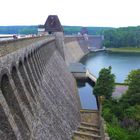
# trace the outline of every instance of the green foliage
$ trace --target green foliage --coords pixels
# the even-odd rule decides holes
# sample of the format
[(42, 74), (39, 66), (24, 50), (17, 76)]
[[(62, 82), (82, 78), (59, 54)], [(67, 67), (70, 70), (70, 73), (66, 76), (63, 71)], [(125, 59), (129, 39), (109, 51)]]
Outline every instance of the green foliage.
[(140, 129), (133, 131), (129, 131), (128, 134), (129, 137), (128, 140), (140, 140)]
[(140, 47), (123, 47), (119, 48), (107, 48), (107, 50), (113, 52), (117, 52), (130, 53), (140, 53)]
[(140, 69), (136, 70), (134, 70), (130, 72), (126, 80), (126, 85), (127, 83), (129, 87), (127, 92), (122, 97), (120, 100), (116, 100), (111, 98), (109, 100), (105, 100), (103, 104), (103, 108), (102, 115), (107, 123), (107, 130), (111, 139), (112, 140), (140, 140), (140, 87), (139, 89), (140, 83)]
[(96, 83), (94, 87), (94, 93), (96, 96), (100, 96), (104, 95), (106, 99), (107, 98), (110, 98), (114, 89), (115, 85), (115, 75), (113, 74), (111, 74), (111, 67), (107, 68), (100, 69), (102, 70), (99, 72), (99, 76)]
[[(64, 34), (69, 35), (78, 34), (78, 32), (80, 32), (83, 27), (81, 26), (63, 26), (64, 32)], [(108, 27), (86, 27), (89, 35), (102, 35), (104, 30), (111, 29)]]
[(37, 34), (37, 28), (39, 27), (35, 26), (0, 26), (0, 34)]
[(137, 112), (137, 108), (136, 110), (135, 106), (130, 106), (130, 107), (126, 109), (124, 113), (125, 115), (125, 117), (132, 118), (134, 117), (136, 112)]
[(135, 105), (135, 110), (134, 117), (139, 123), (140, 125), (140, 103), (139, 105)]
[(64, 32), (66, 35), (78, 34), (78, 32), (80, 32), (82, 27), (78, 26), (63, 26)]
[[(0, 34), (37, 34), (37, 30), (38, 26), (0, 26)], [(64, 32), (67, 35), (79, 34), (77, 33), (80, 32), (82, 28), (82, 26), (63, 26)], [(98, 35), (102, 34), (104, 30), (111, 29), (108, 27), (86, 27), (88, 31), (88, 34), (91, 35)]]
[(118, 102), (114, 100), (110, 99), (111, 100), (106, 100), (103, 105), (103, 109), (102, 114), (107, 123), (107, 129), (108, 133), (111, 138), (111, 140), (140, 140), (140, 128), (139, 130), (140, 122), (140, 105), (130, 106), (131, 105), (118, 101), (120, 102)]
[(127, 93), (128, 94), (131, 96), (132, 95), (140, 93), (140, 69), (136, 69), (138, 70), (132, 70), (129, 74), (126, 80), (126, 84), (127, 83), (129, 87)]
[(126, 131), (127, 130), (125, 130), (117, 125), (116, 127), (116, 125), (108, 124), (107, 125), (108, 133), (111, 138), (111, 140), (128, 140), (128, 135)]
[(140, 26), (136, 27), (132, 27), (116, 28), (115, 30), (115, 28), (107, 30), (105, 30), (103, 34), (104, 34), (104, 39), (105, 37), (104, 44), (107, 48), (108, 47), (134, 47), (140, 46)]
[(108, 122), (112, 122), (111, 121), (113, 114), (112, 114), (110, 109), (109, 108), (105, 108), (103, 111), (103, 115), (104, 119)]
[(132, 131), (127, 131), (127, 130), (123, 128), (118, 125), (114, 125), (109, 123), (107, 123), (107, 127), (108, 133), (110, 136), (111, 140), (140, 140), (140, 130)]
[(21, 29), (20, 29), (19, 33), (22, 34), (37, 34), (37, 30), (36, 27), (25, 27)]

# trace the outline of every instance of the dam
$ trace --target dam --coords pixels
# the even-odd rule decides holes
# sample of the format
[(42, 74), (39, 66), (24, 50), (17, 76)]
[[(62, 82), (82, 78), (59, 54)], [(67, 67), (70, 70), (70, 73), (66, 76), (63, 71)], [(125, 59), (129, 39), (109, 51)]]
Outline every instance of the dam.
[[(89, 52), (88, 47), (93, 47), (92, 40), (95, 40), (94, 36), (89, 36), (88, 39), (83, 36), (64, 36), (63, 31), (58, 30), (53, 33), (54, 34), (19, 39), (13, 40), (4, 41), (0, 42), (0, 140), (71, 140), (74, 133), (82, 121), (84, 125), (90, 125), (87, 123), (84, 124), (84, 117), (80, 114), (93, 113), (95, 111), (87, 111), (81, 110), (81, 105), (79, 97), (75, 79), (71, 72), (69, 71), (68, 66), (72, 63), (78, 62), (81, 58)], [(101, 139), (101, 137), (90, 135), (91, 139)], [(85, 137), (87, 135), (83, 132)], [(79, 133), (77, 130), (77, 136)], [(90, 116), (93, 117), (94, 115)]]

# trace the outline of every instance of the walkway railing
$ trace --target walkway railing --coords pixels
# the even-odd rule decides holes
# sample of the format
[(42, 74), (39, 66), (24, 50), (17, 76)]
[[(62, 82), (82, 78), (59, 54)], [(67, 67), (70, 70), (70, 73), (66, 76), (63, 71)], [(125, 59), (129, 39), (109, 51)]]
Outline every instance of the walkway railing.
[(97, 80), (97, 79), (92, 73), (91, 74), (87, 68), (86, 75), (86, 77), (90, 78), (92, 81), (96, 82)]
[(49, 36), (39, 36), (35, 37), (24, 38), (9, 40), (1, 41), (0, 44), (0, 57), (8, 54), (18, 50), (19, 49), (24, 48), (30, 46), (34, 46), (34, 45), (39, 43), (40, 42), (47, 42), (54, 41), (55, 37)]

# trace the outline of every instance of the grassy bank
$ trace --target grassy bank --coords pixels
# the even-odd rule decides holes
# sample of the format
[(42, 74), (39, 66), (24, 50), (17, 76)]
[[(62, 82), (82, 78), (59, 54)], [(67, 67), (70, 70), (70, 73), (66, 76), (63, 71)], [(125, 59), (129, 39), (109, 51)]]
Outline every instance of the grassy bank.
[(134, 130), (136, 131), (132, 130), (131, 131), (126, 129), (125, 129), (117, 124), (109, 123), (107, 123), (108, 134), (110, 135), (111, 139), (112, 140), (140, 140), (140, 130)]
[(125, 83), (115, 83), (115, 85), (119, 85), (126, 86), (129, 84)]
[(120, 48), (107, 48), (108, 51), (115, 52), (129, 52), (140, 53), (140, 48), (132, 47), (124, 47)]

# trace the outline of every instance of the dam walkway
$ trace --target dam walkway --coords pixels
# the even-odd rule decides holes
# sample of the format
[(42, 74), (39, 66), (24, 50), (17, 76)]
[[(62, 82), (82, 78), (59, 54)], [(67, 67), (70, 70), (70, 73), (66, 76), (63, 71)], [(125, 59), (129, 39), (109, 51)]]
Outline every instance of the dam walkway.
[(86, 77), (87, 77), (94, 82), (98, 81), (97, 80), (97, 79), (87, 68), (86, 73)]
[[(100, 121), (101, 123), (100, 118), (100, 114), (99, 110), (82, 109), (81, 111), (80, 109), (81, 118), (81, 122), (76, 131), (75, 130), (72, 138), (72, 140), (101, 140), (101, 132), (100, 127), (101, 129), (100, 125), (101, 127)], [(88, 78), (95, 83), (97, 79), (91, 72), (87, 69), (86, 68), (83, 64), (79, 63), (74, 63), (69, 66), (69, 69), (72, 73), (76, 79), (83, 79), (83, 80)]]
[[(80, 112), (81, 118), (81, 122), (79, 126), (78, 126), (76, 131), (74, 131), (72, 138), (72, 140), (109, 140), (109, 138), (107, 134), (105, 134), (104, 129), (104, 122), (102, 116), (101, 118), (101, 113), (102, 107), (100, 103), (100, 101), (96, 96), (97, 104), (97, 110), (93, 109), (81, 109)], [(74, 76), (77, 80), (86, 80), (88, 79), (95, 83), (96, 83), (97, 79), (96, 76), (95, 76), (87, 69), (86, 68), (83, 64), (79, 63), (74, 63), (69, 66), (69, 69)]]

